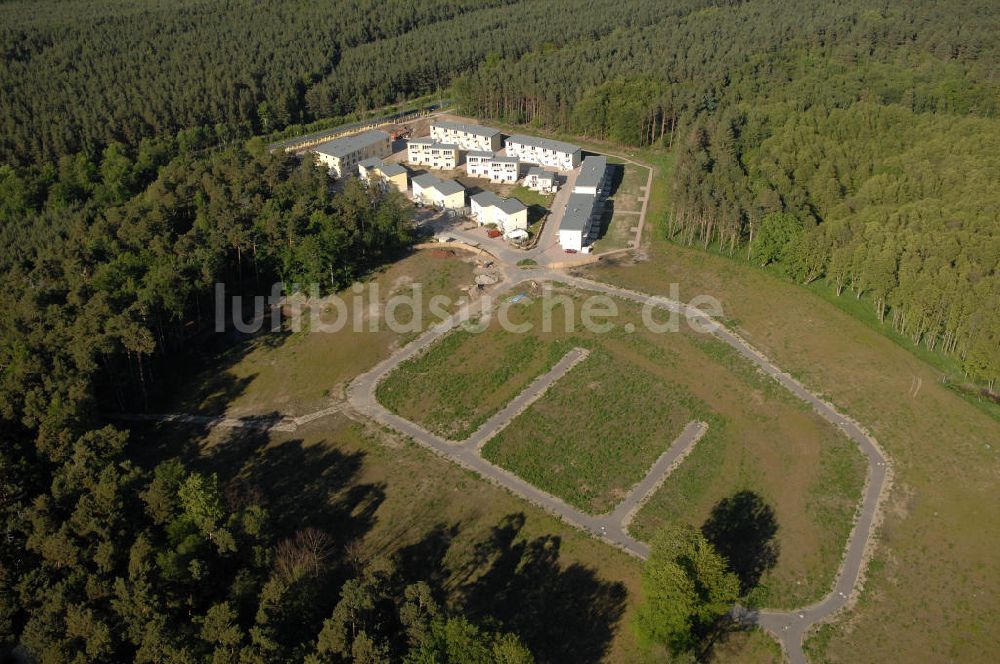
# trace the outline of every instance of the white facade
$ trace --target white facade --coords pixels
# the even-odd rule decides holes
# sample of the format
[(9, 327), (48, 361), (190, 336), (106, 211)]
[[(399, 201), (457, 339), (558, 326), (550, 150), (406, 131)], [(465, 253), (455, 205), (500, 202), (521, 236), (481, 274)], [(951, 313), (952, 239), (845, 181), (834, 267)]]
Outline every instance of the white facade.
[(582, 251), (584, 237), (582, 231), (575, 229), (560, 229), (558, 233), (560, 246), (565, 250), (569, 250), (578, 252)]
[(440, 142), (455, 144), (464, 150), (497, 151), (501, 148), (501, 134), (499, 130), (477, 125), (442, 120), (432, 123), (431, 128), (431, 137)]
[(581, 150), (579, 146), (559, 141), (522, 135), (513, 135), (506, 139), (506, 154), (525, 162), (546, 166), (560, 170), (572, 170), (580, 164), (581, 156)]
[(491, 151), (468, 151), (465, 158), (467, 175), (474, 177), (488, 177), (490, 163), (496, 154)]
[(431, 174), (424, 174), (411, 179), (412, 196), (414, 200), (425, 205), (431, 205), (445, 209), (460, 210), (465, 208), (465, 188), (453, 180), (442, 180)]
[(517, 199), (503, 199), (490, 192), (486, 191), (475, 195), (471, 199), (471, 215), (481, 225), (496, 225), (505, 235), (517, 230), (526, 231), (528, 226), (527, 207)]
[(338, 138), (321, 144), (312, 149), (319, 162), (326, 166), (332, 176), (339, 178), (355, 172), (358, 164), (362, 161), (373, 157), (381, 158), (391, 154), (391, 138), (388, 133), (380, 130), (369, 130), (358, 134)]
[(457, 145), (438, 142), (432, 139), (414, 139), (407, 142), (407, 161), (412, 164), (428, 166), (433, 169), (457, 169), (459, 158), (459, 149)]
[(519, 178), (519, 164), (517, 159), (513, 157), (498, 156), (491, 152), (485, 151), (471, 151), (466, 154), (466, 171), (469, 176), (486, 178), (495, 183), (515, 183)]
[(600, 218), (598, 200), (595, 196), (581, 193), (572, 193), (569, 197), (564, 214), (559, 227), (558, 234), (560, 244), (565, 250), (582, 251), (596, 233)]
[(604, 197), (607, 193), (607, 158), (603, 156), (589, 156), (582, 161), (579, 173), (575, 182), (573, 192), (586, 194), (597, 197)]
[(527, 188), (540, 193), (555, 193), (558, 189), (555, 173), (543, 169), (539, 167), (531, 167), (528, 171), (525, 177), (524, 184)]

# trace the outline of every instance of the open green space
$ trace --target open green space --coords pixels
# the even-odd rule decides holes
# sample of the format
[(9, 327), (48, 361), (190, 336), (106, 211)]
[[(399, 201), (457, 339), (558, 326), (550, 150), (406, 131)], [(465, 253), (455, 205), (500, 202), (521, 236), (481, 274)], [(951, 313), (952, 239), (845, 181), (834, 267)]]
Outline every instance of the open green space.
[(549, 370), (568, 351), (569, 345), (546, 343), (536, 337), (525, 337), (494, 328), (482, 334), (459, 330), (449, 334), (416, 357), (406, 362), (379, 384), (376, 397), (385, 406), (440, 435), (453, 440), (463, 440), (473, 433), (482, 423), (528, 386), (533, 379)]
[[(701, 527), (717, 504), (742, 491), (751, 491), (773, 510), (778, 527), (773, 539), (780, 553), (774, 566), (762, 578), (769, 606), (789, 606), (820, 599), (833, 581), (860, 496), (865, 467), (858, 449), (834, 427), (785, 392), (721, 342), (682, 326), (678, 333), (657, 334), (644, 329), (638, 308), (619, 300), (615, 327), (606, 333), (588, 332), (578, 322), (583, 293), (564, 290), (577, 309), (574, 331), (565, 332), (563, 306), (552, 307), (550, 328), (546, 328), (540, 292), (510, 308), (509, 319), (513, 324), (530, 323), (533, 330), (520, 335), (502, 331), (496, 320), (481, 335), (453, 332), (410, 365), (390, 374), (385, 383), (406, 391), (405, 397), (381, 398), (383, 404), (425, 425), (471, 431), (464, 414), (472, 408), (479, 422), (492, 415), (572, 346), (589, 347), (593, 355), (569, 372), (483, 449), (486, 457), (579, 508), (596, 513), (609, 511), (644, 474), (687, 422), (695, 418), (710, 422), (709, 434), (636, 517), (633, 533), (645, 540), (667, 520), (682, 520)], [(518, 380), (496, 380), (515, 372), (500, 361), (515, 358), (514, 348), (529, 349)], [(444, 393), (460, 408), (434, 406)], [(634, 334), (624, 331), (627, 322), (636, 326)], [(674, 494), (686, 497), (678, 504), (670, 499)], [(459, 419), (449, 425), (448, 412)]]
[(613, 355), (604, 349), (598, 349), (547, 391), (544, 396), (484, 447), (484, 457), (587, 512), (598, 514), (610, 511), (622, 500), (630, 487), (642, 479), (646, 470), (662, 453), (690, 420), (707, 416), (704, 405), (691, 398), (684, 389)]
[[(982, 527), (982, 519), (1000, 512), (1000, 497), (994, 489), (1000, 448), (1000, 423), (941, 383), (942, 371), (909, 353), (886, 336), (880, 326), (866, 324), (816, 294), (737, 260), (661, 241), (653, 236), (647, 261), (612, 261), (588, 270), (594, 278), (653, 293), (669, 294), (669, 283), (678, 283), (682, 300), (704, 293), (720, 299), (727, 322), (783, 369), (857, 419), (874, 435), (893, 461), (895, 478), (864, 591), (855, 610), (819, 630), (810, 647), (818, 661), (918, 661), (929, 658), (980, 661), (984, 642), (1000, 648), (990, 617), (1000, 610), (1000, 578), (989, 572), (1000, 535)], [(704, 439), (664, 490), (677, 492), (700, 455), (710, 454), (712, 438)], [(654, 186), (654, 200), (666, 206), (667, 186)], [(956, 633), (978, 634), (974, 651), (969, 641), (953, 639)], [(797, 482), (797, 471), (790, 468), (784, 476)], [(919, 609), (900, 614), (900, 605)], [(836, 484), (835, 474), (820, 481)], [(641, 519), (650, 519), (652, 504)], [(803, 501), (820, 502), (805, 495)]]
[[(368, 309), (376, 297), (382, 305), (391, 297), (415, 295), (414, 285), (419, 285), (422, 321), (415, 321), (406, 307), (398, 308), (398, 321), (403, 324), (418, 323), (424, 329), (437, 322), (429, 310), (429, 299), (436, 295), (448, 296), (454, 303), (463, 293), (461, 289), (472, 284), (472, 265), (464, 254), (456, 255), (447, 250), (421, 250), (380, 270), (364, 282), (361, 330), (356, 329), (354, 298), (359, 295), (350, 288), (337, 294), (347, 305), (347, 321), (340, 330), (330, 331), (311, 328), (309, 311), (304, 314), (300, 332), (290, 332), (291, 320), (286, 315), (282, 332), (265, 332), (236, 344), (212, 358), (181, 386), (162, 405), (163, 411), (230, 415), (238, 417), (279, 413), (297, 416), (327, 407), (350, 379), (389, 355), (394, 348), (410, 339), (417, 332), (394, 332), (380, 319), (376, 331), (370, 331), (371, 313)], [(338, 313), (325, 300), (315, 304), (322, 323), (333, 324)]]
[(528, 207), (536, 206), (545, 209), (549, 209), (555, 194), (543, 194), (530, 189), (522, 185), (519, 185), (510, 191), (510, 196), (519, 200)]
[(602, 220), (600, 238), (593, 243), (593, 251), (597, 253), (632, 247), (636, 235), (635, 229), (639, 222), (639, 215), (625, 211), (609, 208), (605, 210)]
[(644, 195), (642, 187), (646, 185), (648, 174), (647, 169), (632, 163), (624, 162), (620, 164), (614, 164), (609, 161), (609, 167), (612, 171), (613, 181), (613, 186), (611, 198), (615, 203), (616, 210), (639, 211), (641, 207), (640, 197)]

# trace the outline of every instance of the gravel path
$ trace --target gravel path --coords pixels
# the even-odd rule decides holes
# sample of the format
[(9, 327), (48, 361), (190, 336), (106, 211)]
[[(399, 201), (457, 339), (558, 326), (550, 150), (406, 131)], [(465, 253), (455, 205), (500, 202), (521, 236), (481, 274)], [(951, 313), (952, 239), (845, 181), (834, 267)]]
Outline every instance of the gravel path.
[[(489, 300), (484, 298), (465, 304), (455, 315), (435, 326), (356, 379), (347, 388), (347, 403), (353, 410), (399, 432), (448, 459), (459, 464), (600, 539), (643, 559), (649, 555), (648, 545), (629, 536), (626, 529), (634, 515), (692, 449), (708, 428), (703, 422), (691, 422), (615, 509), (604, 515), (588, 515), (481, 457), (480, 448), (588, 355), (584, 349), (574, 349), (463, 442), (448, 441), (382, 407), (374, 396), (379, 380), (462, 323), (485, 313)], [(494, 295), (501, 293), (518, 280), (555, 281), (645, 305), (676, 312), (712, 325), (711, 333), (737, 351), (853, 439), (868, 460), (868, 472), (862, 500), (832, 591), (814, 605), (790, 611), (737, 611), (736, 615), (769, 631), (777, 638), (791, 664), (806, 664), (802, 643), (807, 630), (851, 605), (860, 590), (881, 506), (892, 480), (891, 468), (876, 441), (857, 423), (843, 415), (773, 363), (736, 334), (706, 316), (702, 311), (676, 301), (574, 276), (543, 267), (520, 269), (514, 263), (529, 254), (544, 264), (552, 260), (540, 246), (528, 254), (503, 247), (485, 247), (498, 258), (504, 279), (486, 291)], [(114, 416), (121, 420), (173, 422), (285, 432), (342, 410), (345, 404), (335, 404), (329, 408), (299, 417), (235, 418), (177, 414), (130, 414)], [(651, 186), (652, 168), (632, 161), (650, 169), (639, 222), (640, 233), (645, 220)], [(458, 237), (480, 243), (478, 234), (451, 230)], [(550, 218), (548, 233), (553, 235), (557, 227)]]
[(872, 546), (872, 537), (884, 497), (891, 482), (891, 473), (886, 457), (875, 440), (854, 421), (838, 412), (832, 405), (813, 394), (794, 378), (782, 371), (762, 353), (751, 346), (739, 336), (710, 319), (699, 310), (666, 298), (637, 292), (582, 278), (562, 275), (560, 280), (586, 290), (595, 291), (640, 303), (679, 312), (691, 318), (698, 318), (714, 327), (712, 334), (729, 345), (796, 396), (809, 404), (816, 412), (839, 428), (858, 445), (868, 462), (868, 470), (862, 503), (859, 509), (833, 589), (826, 597), (811, 606), (789, 611), (761, 611), (744, 614), (745, 618), (768, 630), (780, 641), (791, 664), (803, 664), (808, 661), (802, 647), (803, 637), (813, 625), (829, 618), (852, 603), (860, 590), (863, 572)]
[[(503, 487), (572, 525), (585, 531), (640, 558), (645, 558), (649, 553), (648, 545), (629, 536), (626, 529), (628, 519), (676, 466), (703, 434), (706, 424), (695, 422), (690, 423), (673, 444), (653, 465), (650, 471), (632, 490), (620, 506), (606, 515), (591, 515), (538, 488), (512, 473), (487, 461), (480, 454), (482, 446), (540, 397), (555, 383), (588, 355), (586, 350), (578, 348), (571, 350), (550, 370), (538, 378), (466, 440), (459, 442), (449, 441), (390, 411), (378, 402), (375, 395), (378, 383), (408, 358), (412, 357), (435, 342), (442, 334), (438, 328), (423, 335), (394, 356), (354, 380), (348, 388), (348, 402), (358, 412), (413, 439), (417, 443)], [(474, 313), (474, 308), (455, 315), (448, 323), (454, 328)]]
[(589, 351), (581, 348), (575, 348), (567, 353), (552, 369), (538, 377), (514, 399), (502, 409), (490, 418), (475, 432), (467, 439), (462, 444), (480, 451), (484, 445), (501, 431), (515, 418), (541, 397), (550, 387), (589, 355)]

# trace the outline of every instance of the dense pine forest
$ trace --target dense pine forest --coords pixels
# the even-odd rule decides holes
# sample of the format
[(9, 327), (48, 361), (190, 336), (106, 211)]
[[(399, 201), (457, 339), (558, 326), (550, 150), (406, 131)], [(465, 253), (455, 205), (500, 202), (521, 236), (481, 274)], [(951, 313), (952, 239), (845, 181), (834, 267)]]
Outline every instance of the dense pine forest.
[(400, 198), (366, 190), (355, 182), (334, 193), (324, 172), (292, 156), (268, 154), (259, 135), (333, 116), (344, 116), (449, 88), (468, 114), (672, 152), (671, 211), (656, 223), (664, 236), (769, 267), (801, 283), (828, 282), (843, 297), (867, 297), (878, 318), (920, 343), (958, 358), (969, 377), (992, 389), (1000, 371), (1000, 83), (997, 72), (1000, 13), (990, 1), (888, 3), (865, 0), (801, 3), (700, 0), (395, 0), (259, 2), (248, 0), (15, 1), (0, 3), (0, 266), (5, 280), (0, 337), (0, 504), (5, 530), (0, 558), (0, 655), (17, 645), (39, 661), (532, 661), (552, 661), (528, 626), (508, 631), (487, 619), (473, 624), (423, 582), (396, 569), (356, 569), (343, 560), (351, 536), (282, 523), (269, 515), (266, 498), (171, 462), (143, 469), (127, 454), (128, 433), (106, 421), (107, 412), (146, 409), (181, 349), (199, 343), (212, 323), (212, 287), (220, 281), (235, 292), (260, 293), (274, 280), (340, 287), (396, 255), (412, 241), (408, 210)]
[(467, 113), (596, 137), (631, 146), (657, 145), (673, 150), (672, 209), (659, 225), (669, 239), (731, 254), (777, 270), (803, 284), (824, 279), (839, 293), (868, 298), (877, 317), (917, 343), (958, 356), (967, 375), (992, 389), (1000, 375), (1000, 203), (1000, 81), (998, 77), (1000, 16), (989, 3), (910, 3), (899, 5), (844, 1), (795, 7), (769, 2), (726, 3), (667, 18), (634, 31), (618, 31), (602, 39), (518, 57), (493, 57), (456, 80), (455, 88)]

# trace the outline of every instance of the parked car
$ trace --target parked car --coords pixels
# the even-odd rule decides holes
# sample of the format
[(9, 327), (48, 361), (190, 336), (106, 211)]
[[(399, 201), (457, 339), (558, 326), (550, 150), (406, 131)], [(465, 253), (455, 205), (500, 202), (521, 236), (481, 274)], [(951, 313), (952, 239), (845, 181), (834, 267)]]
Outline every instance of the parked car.
[(576, 249), (568, 248), (563, 250), (565, 251), (564, 252), (568, 254), (574, 254), (578, 253)]
[(496, 238), (500, 237), (502, 234), (501, 230), (495, 229), (491, 229), (487, 231), (487, 233), (488, 237), (492, 238)]

